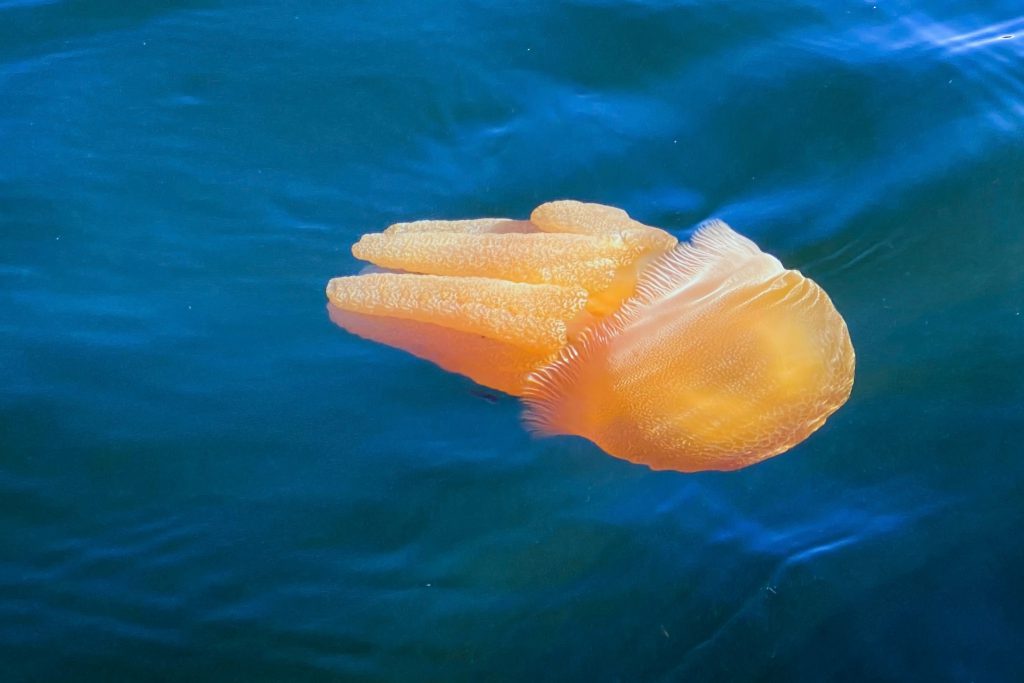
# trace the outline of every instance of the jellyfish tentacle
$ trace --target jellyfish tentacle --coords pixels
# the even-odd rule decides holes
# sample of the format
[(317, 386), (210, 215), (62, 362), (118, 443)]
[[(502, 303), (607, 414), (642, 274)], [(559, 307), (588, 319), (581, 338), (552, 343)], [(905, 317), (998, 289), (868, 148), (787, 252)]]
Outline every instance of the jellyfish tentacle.
[[(653, 252), (662, 253), (666, 241), (651, 240), (649, 232), (676, 241), (666, 233), (629, 221), (626, 229), (544, 230), (530, 222), (496, 218), (451, 221), (433, 220), (394, 224), (382, 232), (364, 236), (352, 249), (354, 256), (395, 273), (367, 273), (353, 278), (336, 278), (327, 290), (339, 324), (362, 331), (365, 335), (405, 349), (494, 387), (520, 395), (528, 373), (546, 363), (597, 319), (611, 313), (633, 290), (637, 269)], [(613, 208), (596, 206), (599, 213)]]
[(631, 218), (624, 210), (601, 204), (580, 202), (573, 200), (559, 200), (539, 205), (531, 214), (531, 222), (544, 232), (559, 232), (596, 235), (619, 235), (632, 238), (642, 244), (646, 251), (665, 251), (674, 247), (677, 242), (676, 238), (664, 230), (643, 224)]
[(566, 345), (569, 323), (580, 314), (586, 304), (587, 294), (583, 289), (553, 285), (516, 283), (491, 278), (382, 273), (334, 278), (327, 285), (327, 295), (333, 305), (346, 311), (431, 323), (463, 332), (477, 334), (534, 351), (552, 353)]
[(446, 370), (463, 375), (482, 385), (516, 396), (523, 394), (525, 379), (530, 373), (550, 361), (551, 354), (527, 349), (476, 334), (459, 331), (429, 323), (383, 316), (364, 314), (343, 310), (329, 303), (328, 311), (332, 321), (355, 335), (402, 350), (434, 363)]
[(632, 219), (625, 210), (601, 204), (581, 202), (574, 200), (558, 200), (541, 204), (531, 212), (530, 220), (542, 230), (549, 232), (566, 232), (580, 234), (612, 234), (644, 227), (648, 227)]
[(430, 233), (485, 234), (506, 231), (522, 231), (532, 227), (525, 221), (518, 221), (507, 218), (480, 218), (476, 219), (442, 220), (424, 220), (395, 223), (383, 231), (387, 234)]
[(635, 261), (642, 248), (634, 241), (615, 236), (593, 236), (561, 233), (509, 234), (491, 234), (422, 233), (377, 233), (364, 235), (351, 249), (356, 257), (384, 268), (433, 275), (489, 277), (516, 282), (582, 287), (592, 293), (604, 290), (610, 285), (618, 269)]

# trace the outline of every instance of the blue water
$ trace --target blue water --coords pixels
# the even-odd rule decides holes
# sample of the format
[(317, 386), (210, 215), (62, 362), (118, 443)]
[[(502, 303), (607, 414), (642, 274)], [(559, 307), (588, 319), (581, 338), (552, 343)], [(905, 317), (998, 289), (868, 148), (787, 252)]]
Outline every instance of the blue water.
[[(0, 0), (0, 664), (3, 681), (842, 680), (1010, 681), (1024, 679), (1024, 102), (1024, 10), (1018, 0), (909, 2), (578, 0), (567, 2), (115, 0)], [(519, 405), (407, 355), (348, 335), (328, 322), (322, 290), (327, 279), (359, 269), (347, 247), (362, 233), (423, 217), (525, 216), (542, 201), (565, 197), (608, 203), (683, 237), (702, 219), (718, 216), (826, 288), (848, 322), (859, 360), (854, 395), (823, 429), (793, 451), (738, 473), (658, 473), (608, 457), (582, 439), (533, 440), (518, 424)]]

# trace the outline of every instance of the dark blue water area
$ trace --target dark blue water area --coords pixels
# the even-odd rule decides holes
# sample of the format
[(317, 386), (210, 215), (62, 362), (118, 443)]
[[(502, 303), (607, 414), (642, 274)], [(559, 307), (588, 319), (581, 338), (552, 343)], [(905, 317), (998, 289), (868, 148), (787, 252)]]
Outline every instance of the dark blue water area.
[[(551, 2), (0, 0), (0, 664), (3, 681), (840, 680), (1010, 681), (1024, 678), (1024, 83), (1024, 9), (1018, 1), (906, 2), (579, 0)], [(859, 359), (851, 401), (803, 445), (759, 465), (733, 473), (659, 473), (609, 457), (581, 438), (534, 439), (519, 425), (520, 404), (407, 355), (344, 333), (327, 319), (323, 289), (328, 278), (359, 271), (348, 247), (359, 235), (405, 219), (527, 215), (540, 202), (567, 197), (615, 205), (684, 239), (702, 219), (718, 216), (824, 286), (848, 323)]]

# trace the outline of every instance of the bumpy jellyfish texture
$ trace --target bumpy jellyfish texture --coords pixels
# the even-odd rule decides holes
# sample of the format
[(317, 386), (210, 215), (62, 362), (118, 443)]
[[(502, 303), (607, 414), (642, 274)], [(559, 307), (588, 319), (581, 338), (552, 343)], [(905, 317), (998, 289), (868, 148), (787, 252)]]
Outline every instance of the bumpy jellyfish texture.
[(407, 351), (478, 383), (525, 399), (525, 423), (540, 435), (569, 434), (586, 437), (609, 454), (658, 469), (686, 471), (739, 469), (788, 450), (805, 439), (848, 399), (853, 383), (854, 353), (845, 323), (823, 290), (717, 220), (703, 224), (687, 244), (664, 231), (639, 223), (617, 208), (558, 200), (537, 207), (528, 221), (493, 219), (401, 223), (359, 239), (352, 254), (377, 266), (376, 272), (332, 279), (327, 286), (331, 319), (350, 332)]

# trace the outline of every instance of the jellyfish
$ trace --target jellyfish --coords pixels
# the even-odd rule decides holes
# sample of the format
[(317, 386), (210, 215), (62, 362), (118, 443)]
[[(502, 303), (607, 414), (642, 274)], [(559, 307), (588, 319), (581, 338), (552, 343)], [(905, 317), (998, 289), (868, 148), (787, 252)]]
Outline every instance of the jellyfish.
[(364, 235), (352, 248), (353, 255), (372, 264), (365, 273), (331, 279), (326, 289), (330, 319), (350, 333), (406, 351), (486, 387), (523, 398), (525, 426), (538, 435), (574, 435), (586, 438), (611, 455), (658, 470), (695, 471), (740, 469), (791, 449), (818, 429), (850, 396), (856, 360), (846, 324), (825, 292), (814, 281), (791, 269), (719, 220), (705, 221), (685, 243), (665, 231), (633, 220), (623, 209), (563, 199), (540, 205), (527, 220), (496, 218), (465, 220), (425, 220), (393, 225), (382, 232)]

